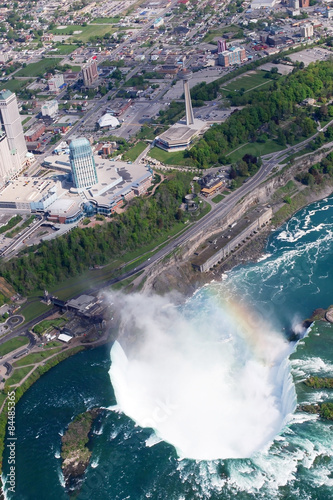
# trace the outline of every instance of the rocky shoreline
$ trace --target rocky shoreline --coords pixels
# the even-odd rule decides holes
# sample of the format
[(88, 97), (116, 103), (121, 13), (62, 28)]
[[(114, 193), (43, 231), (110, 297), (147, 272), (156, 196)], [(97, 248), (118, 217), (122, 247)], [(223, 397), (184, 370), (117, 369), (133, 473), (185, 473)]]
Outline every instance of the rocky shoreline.
[[(242, 265), (252, 262), (257, 262), (259, 258), (263, 256), (269, 236), (273, 231), (280, 227), (299, 210), (312, 203), (325, 198), (331, 195), (333, 191), (333, 186), (326, 184), (316, 191), (308, 190), (302, 190), (297, 194), (301, 194), (299, 202), (292, 212), (283, 213), (283, 217), (279, 216), (277, 227), (272, 223), (258, 233), (255, 237), (220, 264), (212, 271), (202, 273), (195, 271), (188, 261), (188, 250), (183, 254), (171, 258), (163, 264), (159, 263), (157, 272), (152, 270), (148, 276), (141, 290), (147, 293), (155, 293), (163, 295), (172, 292), (178, 292), (178, 300), (183, 301), (194, 293), (197, 289), (214, 280), (217, 281), (222, 279), (222, 274), (229, 271), (238, 265)], [(283, 205), (282, 203), (277, 203), (273, 208), (274, 214), (273, 221)], [(272, 203), (273, 194), (271, 192), (268, 202)], [(192, 250), (194, 251), (195, 245)]]
[(327, 309), (319, 308), (314, 310), (312, 314), (308, 319), (304, 320), (302, 324), (305, 329), (309, 328), (314, 321), (326, 321), (332, 323), (333, 323), (333, 305), (330, 305)]
[(81, 481), (90, 462), (92, 452), (89, 448), (89, 436), (94, 421), (102, 411), (98, 408), (94, 408), (78, 415), (69, 425), (67, 430), (62, 437), (62, 449), (61, 453), (62, 463), (62, 469), (65, 481), (65, 485), (67, 490), (75, 491), (79, 488)]

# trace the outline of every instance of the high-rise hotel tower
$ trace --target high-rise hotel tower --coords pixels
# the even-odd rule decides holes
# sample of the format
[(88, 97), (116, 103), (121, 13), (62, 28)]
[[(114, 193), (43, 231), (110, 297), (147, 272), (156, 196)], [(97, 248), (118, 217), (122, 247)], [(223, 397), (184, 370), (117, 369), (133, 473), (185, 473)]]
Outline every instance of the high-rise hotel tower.
[(26, 161), (27, 149), (24, 137), (23, 129), (17, 103), (16, 95), (7, 89), (0, 91), (0, 147), (1, 151), (0, 158), (0, 185), (3, 185), (5, 181), (14, 175), (19, 173), (25, 165)]
[(92, 151), (89, 141), (84, 137), (72, 140), (69, 146), (70, 154), (70, 161), (73, 180), (74, 187), (80, 190), (89, 188), (98, 182), (95, 163)]

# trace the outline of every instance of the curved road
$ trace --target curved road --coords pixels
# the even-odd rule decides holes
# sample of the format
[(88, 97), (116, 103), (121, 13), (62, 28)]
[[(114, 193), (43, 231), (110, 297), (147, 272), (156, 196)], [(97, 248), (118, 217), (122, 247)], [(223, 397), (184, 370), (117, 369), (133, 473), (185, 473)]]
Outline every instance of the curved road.
[[(228, 196), (214, 207), (209, 213), (200, 220), (191, 226), (180, 235), (174, 238), (167, 244), (148, 259), (137, 267), (117, 277), (103, 283), (96, 287), (86, 290), (85, 293), (91, 294), (134, 275), (156, 263), (170, 253), (175, 248), (180, 246), (190, 238), (192, 238), (213, 223), (227, 216), (228, 214), (243, 197), (258, 187), (261, 183), (267, 179), (272, 172), (272, 170), (292, 154), (303, 149), (306, 144), (311, 141), (317, 134), (296, 145), (270, 155), (268, 160), (267, 158), (258, 172), (239, 188)], [(28, 334), (28, 330), (37, 322), (42, 320), (58, 310), (55, 307), (41, 315), (0, 339), (0, 344), (22, 333)], [(324, 130), (333, 123), (332, 119), (321, 131)]]
[[(153, 255), (147, 260), (134, 269), (118, 277), (104, 283), (87, 291), (87, 293), (93, 293), (134, 275), (156, 263), (170, 253), (173, 249), (182, 245), (189, 239), (194, 237), (213, 223), (227, 216), (228, 214), (243, 197), (255, 189), (270, 176), (274, 168), (284, 161), (290, 155), (302, 150), (304, 146), (314, 139), (319, 132), (318, 131), (315, 135), (295, 145), (270, 155), (268, 159), (264, 160), (263, 164), (258, 172), (239, 188), (213, 207), (211, 211), (200, 220), (192, 225), (179, 236), (174, 238), (167, 244)], [(320, 131), (324, 130), (333, 123), (332, 120)]]

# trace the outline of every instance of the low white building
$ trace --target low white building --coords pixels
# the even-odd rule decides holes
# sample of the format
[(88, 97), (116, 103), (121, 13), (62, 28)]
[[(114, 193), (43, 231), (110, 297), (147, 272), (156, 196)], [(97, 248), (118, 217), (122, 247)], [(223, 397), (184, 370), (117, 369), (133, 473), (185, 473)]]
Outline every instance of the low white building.
[(120, 123), (118, 119), (114, 116), (108, 113), (107, 113), (101, 117), (98, 121), (98, 124), (100, 128), (108, 127), (111, 128), (115, 128), (120, 125)]
[(56, 74), (55, 76), (48, 80), (48, 83), (49, 89), (51, 92), (58, 93), (60, 89), (64, 86), (64, 78), (62, 74)]
[(164, 25), (164, 19), (161, 17), (158, 18), (154, 21), (153, 26), (155, 29)]
[[(278, 0), (253, 0), (251, 3), (251, 9), (270, 8), (272, 8), (277, 2), (278, 4)], [(253, 22), (253, 20), (250, 21)]]
[(43, 105), (41, 109), (42, 113), (42, 116), (49, 116), (50, 118), (54, 118), (58, 112), (58, 101), (54, 99), (54, 100), (47, 102)]
[(69, 343), (72, 339), (72, 337), (66, 334), (61, 334), (58, 336), (58, 340), (63, 341), (61, 342)]

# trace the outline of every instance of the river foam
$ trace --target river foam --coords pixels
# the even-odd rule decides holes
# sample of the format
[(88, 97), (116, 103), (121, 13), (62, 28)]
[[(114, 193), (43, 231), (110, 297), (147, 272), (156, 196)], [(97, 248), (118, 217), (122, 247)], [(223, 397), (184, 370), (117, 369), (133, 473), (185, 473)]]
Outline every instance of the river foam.
[[(222, 458), (242, 458), (249, 457), (266, 446), (281, 431), (295, 407), (295, 391), (291, 378), (287, 358), (290, 353), (290, 345), (267, 324), (257, 323), (252, 318), (247, 321), (247, 312), (209, 297), (209, 307), (198, 299), (195, 309), (179, 310), (167, 298), (133, 295), (124, 297), (112, 298), (113, 303), (121, 300), (124, 336), (130, 334), (131, 342), (115, 342), (112, 348), (110, 375), (119, 407), (140, 426), (153, 428), (157, 436), (175, 447), (179, 457), (201, 460), (212, 460)], [(132, 347), (123, 349), (122, 343)]]

